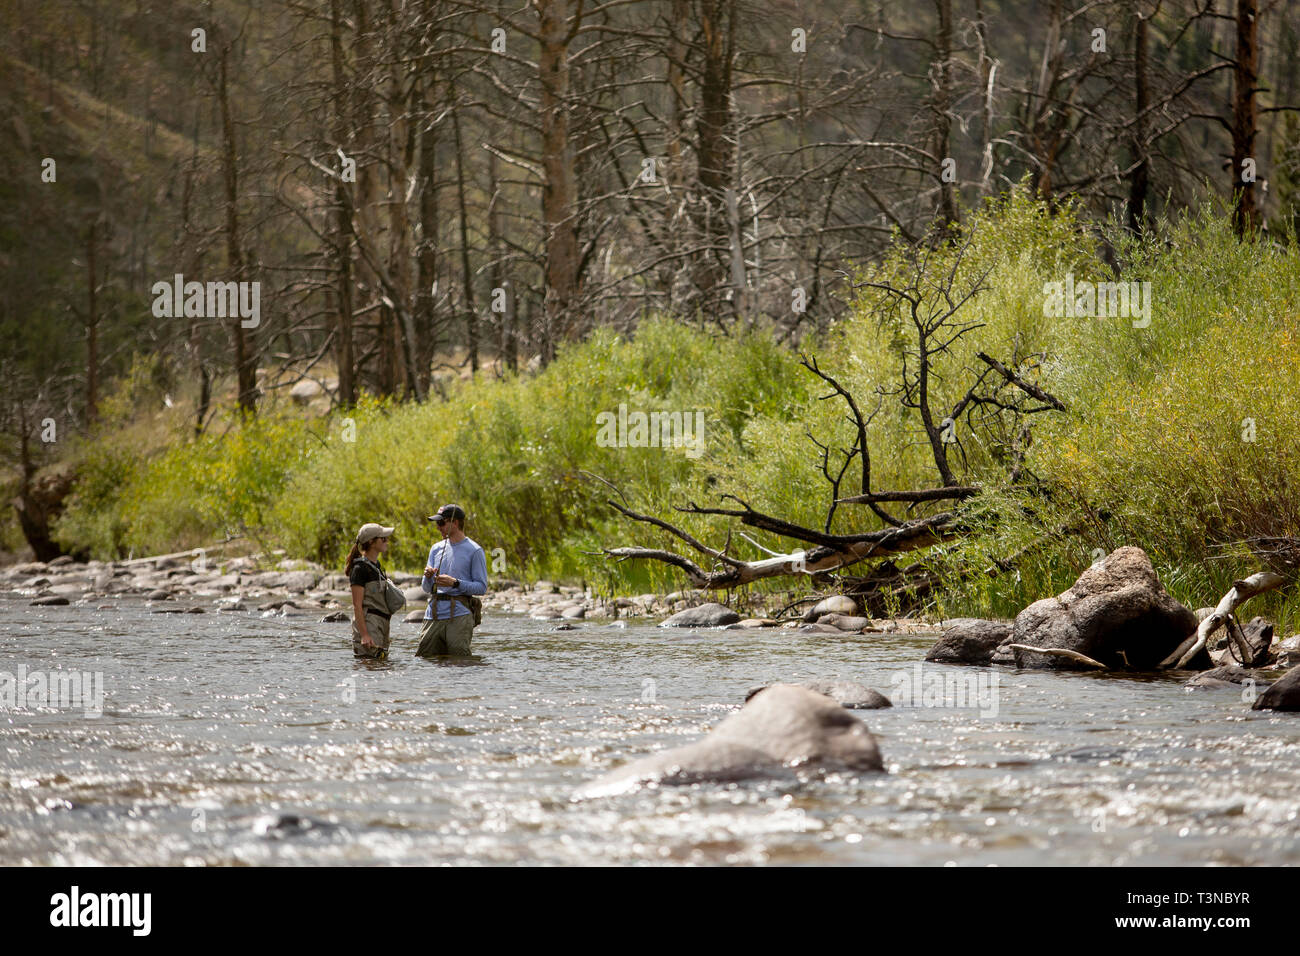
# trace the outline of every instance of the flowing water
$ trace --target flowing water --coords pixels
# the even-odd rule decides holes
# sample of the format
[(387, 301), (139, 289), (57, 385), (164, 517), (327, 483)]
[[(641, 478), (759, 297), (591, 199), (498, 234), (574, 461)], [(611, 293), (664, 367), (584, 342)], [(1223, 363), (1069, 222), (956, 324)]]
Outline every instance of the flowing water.
[[(101, 672), (104, 709), (43, 706), (0, 710), (0, 864), (710, 864), (1280, 864), (1300, 861), (1300, 716), (1251, 712), (1239, 690), (1186, 690), (1175, 680), (926, 665), (913, 705), (857, 713), (878, 736), (888, 774), (651, 790), (582, 802), (569, 799), (575, 787), (632, 758), (697, 739), (739, 705), (750, 688), (764, 683), (836, 676), (861, 681), (893, 697), (913, 679), (933, 635), (804, 635), (784, 631), (667, 631), (645, 624), (588, 623), (568, 632), (517, 616), (489, 613), (474, 639), (475, 660), (452, 663), (413, 658), (418, 626), (394, 622), (392, 660), (368, 665), (352, 660), (348, 624), (317, 623), (319, 615), (263, 616), (254, 611), (164, 615), (124, 599), (113, 609), (26, 606), (29, 598), (0, 598), (0, 673)], [(956, 680), (981, 681), (991, 696), (958, 704)]]

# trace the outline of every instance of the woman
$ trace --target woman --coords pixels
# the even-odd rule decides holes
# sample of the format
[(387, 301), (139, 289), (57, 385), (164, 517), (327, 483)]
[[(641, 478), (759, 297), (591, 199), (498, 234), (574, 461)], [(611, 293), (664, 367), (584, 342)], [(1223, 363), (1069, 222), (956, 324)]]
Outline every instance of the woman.
[(387, 551), (394, 528), (367, 522), (359, 531), (347, 560), (345, 571), (351, 585), (353, 612), (352, 632), (354, 655), (360, 658), (384, 660), (387, 656), (390, 642), (389, 629), (391, 616), (405, 604), (404, 596), (389, 580), (378, 560), (379, 555)]

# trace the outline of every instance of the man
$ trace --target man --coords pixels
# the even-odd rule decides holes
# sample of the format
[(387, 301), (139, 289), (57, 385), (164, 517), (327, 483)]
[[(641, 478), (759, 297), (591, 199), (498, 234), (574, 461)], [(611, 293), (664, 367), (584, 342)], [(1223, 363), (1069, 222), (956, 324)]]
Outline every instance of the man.
[(434, 522), (444, 537), (431, 548), (422, 581), (422, 589), (431, 594), (417, 651), (417, 656), (469, 655), (474, 621), (467, 596), (485, 594), (487, 590), (486, 558), (483, 549), (464, 533), (465, 511), (455, 504), (445, 504), (427, 519)]

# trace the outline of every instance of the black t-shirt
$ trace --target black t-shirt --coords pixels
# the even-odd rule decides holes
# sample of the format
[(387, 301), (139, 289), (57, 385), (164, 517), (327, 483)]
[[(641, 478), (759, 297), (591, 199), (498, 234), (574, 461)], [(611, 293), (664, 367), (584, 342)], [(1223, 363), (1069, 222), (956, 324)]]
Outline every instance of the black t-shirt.
[(364, 587), (367, 583), (383, 579), (382, 566), (378, 567), (366, 560), (359, 559), (354, 562), (349, 578), (351, 585)]

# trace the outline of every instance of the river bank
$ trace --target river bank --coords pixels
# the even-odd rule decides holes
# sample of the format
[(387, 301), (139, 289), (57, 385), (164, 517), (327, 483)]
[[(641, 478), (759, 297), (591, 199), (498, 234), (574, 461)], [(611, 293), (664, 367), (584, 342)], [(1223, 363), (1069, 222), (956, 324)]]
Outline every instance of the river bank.
[[(351, 599), (345, 575), (308, 561), (289, 559), (277, 554), (266, 557), (249, 555), (215, 560), (205, 551), (138, 558), (113, 562), (92, 561), (81, 564), (65, 557), (51, 562), (25, 562), (0, 568), (0, 590), (37, 606), (76, 606), (108, 611), (123, 603), (146, 605), (154, 613), (211, 613), (248, 610), (319, 620), (328, 624), (351, 619)], [(720, 599), (701, 590), (682, 590), (659, 594), (601, 595), (580, 587), (543, 580), (525, 583), (489, 575), (490, 590), (484, 597), (484, 607), (560, 626), (583, 620), (605, 621), (664, 618)], [(798, 607), (782, 615), (783, 603), (772, 594), (744, 596), (733, 594), (726, 600), (741, 618), (724, 626), (741, 629), (781, 627), (852, 633), (892, 633), (933, 629), (937, 624), (919, 620), (831, 618), (844, 625), (805, 623)], [(390, 577), (407, 594), (406, 620), (422, 619), (427, 595), (420, 589), (421, 575), (390, 570)]]

